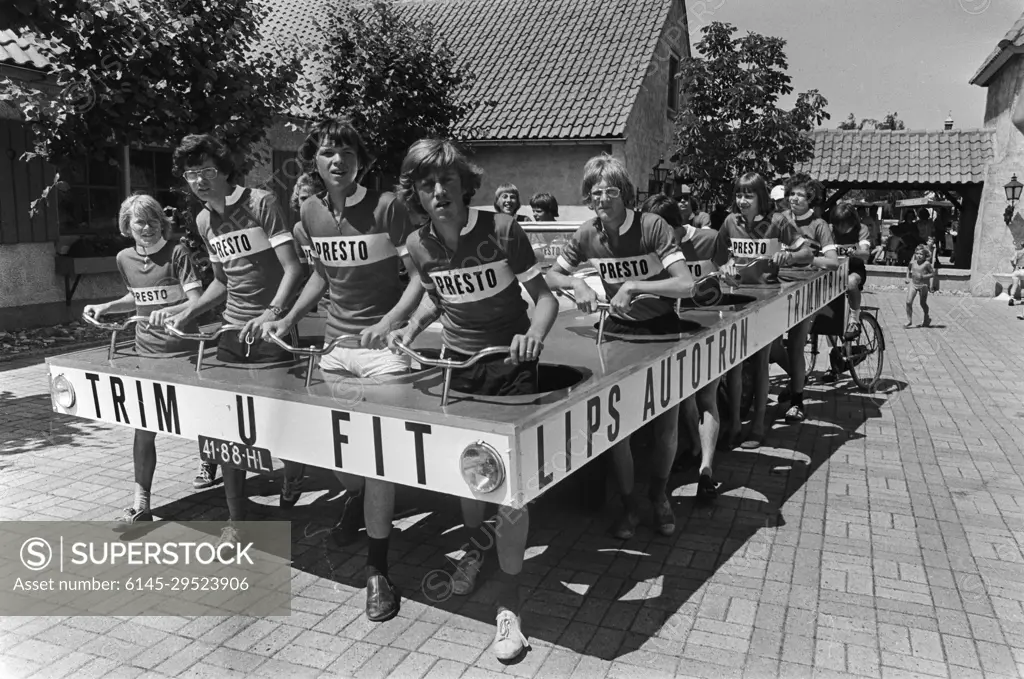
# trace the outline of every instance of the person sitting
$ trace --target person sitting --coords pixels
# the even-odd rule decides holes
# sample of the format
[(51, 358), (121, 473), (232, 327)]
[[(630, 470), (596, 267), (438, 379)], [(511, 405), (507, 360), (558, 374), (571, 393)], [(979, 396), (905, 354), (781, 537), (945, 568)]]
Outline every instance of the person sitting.
[(496, 212), (500, 214), (506, 214), (511, 216), (519, 222), (527, 221), (527, 217), (517, 214), (521, 206), (520, 194), (518, 189), (514, 184), (508, 183), (503, 183), (495, 190), (494, 207)]
[(558, 203), (554, 196), (549, 193), (537, 193), (532, 196), (530, 200), (530, 205), (533, 212), (534, 221), (539, 222), (551, 222), (556, 221), (559, 215), (558, 210)]

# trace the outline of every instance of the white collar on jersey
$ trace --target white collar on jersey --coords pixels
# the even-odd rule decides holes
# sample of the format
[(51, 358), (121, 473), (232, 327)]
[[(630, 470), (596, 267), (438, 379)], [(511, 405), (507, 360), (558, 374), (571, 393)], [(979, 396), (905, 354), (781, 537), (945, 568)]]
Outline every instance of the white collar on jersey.
[[(464, 236), (470, 233), (475, 227), (479, 213), (478, 209), (470, 208), (468, 210), (468, 218), (466, 226), (460, 230), (460, 236)], [(436, 229), (436, 228), (431, 220), (430, 226), (432, 235), (436, 238), (440, 240), (441, 238)]]
[(363, 200), (367, 193), (366, 187), (362, 185), (357, 185), (355, 192), (351, 195), (346, 197), (345, 202), (345, 207), (351, 207), (357, 205)]
[(244, 187), (240, 185), (236, 185), (234, 191), (225, 197), (225, 205), (232, 205), (236, 203), (241, 197)]
[(151, 248), (136, 242), (135, 246), (137, 251), (145, 257), (149, 257), (153, 254), (157, 253), (165, 247), (168, 242), (162, 237)]
[[(623, 223), (619, 226), (618, 233), (620, 236), (626, 233), (632, 225), (634, 218), (634, 211), (630, 209), (627, 209)], [(600, 229), (604, 231), (604, 225), (600, 222), (600, 218), (597, 218), (597, 223)]]
[(697, 228), (689, 224), (682, 227), (684, 234), (680, 239), (680, 243), (689, 241), (693, 239), (694, 235), (697, 230)]
[(812, 209), (808, 209), (808, 211), (803, 214), (798, 216), (794, 214), (795, 219), (799, 220), (803, 220), (808, 218), (813, 215), (813, 211)]

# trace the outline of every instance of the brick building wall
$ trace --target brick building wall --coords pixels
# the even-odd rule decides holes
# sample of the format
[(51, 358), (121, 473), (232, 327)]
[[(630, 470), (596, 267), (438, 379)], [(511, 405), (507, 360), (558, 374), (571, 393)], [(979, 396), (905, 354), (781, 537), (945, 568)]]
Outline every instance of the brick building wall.
[(672, 154), (673, 118), (675, 111), (669, 108), (669, 86), (678, 88), (678, 81), (669, 82), (670, 64), (673, 59), (681, 59), (691, 56), (686, 12), (682, 2), (673, 2), (638, 97), (628, 119), (623, 156), (630, 175), (641, 191), (646, 191), (649, 176), (653, 167), (663, 158), (667, 161)]

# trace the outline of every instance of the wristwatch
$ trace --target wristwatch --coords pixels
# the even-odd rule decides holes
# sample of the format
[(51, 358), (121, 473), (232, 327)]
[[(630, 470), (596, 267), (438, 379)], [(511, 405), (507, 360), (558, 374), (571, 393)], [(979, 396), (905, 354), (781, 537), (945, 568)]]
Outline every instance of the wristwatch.
[(276, 320), (282, 318), (285, 312), (281, 307), (275, 306), (270, 306), (267, 310), (274, 314)]

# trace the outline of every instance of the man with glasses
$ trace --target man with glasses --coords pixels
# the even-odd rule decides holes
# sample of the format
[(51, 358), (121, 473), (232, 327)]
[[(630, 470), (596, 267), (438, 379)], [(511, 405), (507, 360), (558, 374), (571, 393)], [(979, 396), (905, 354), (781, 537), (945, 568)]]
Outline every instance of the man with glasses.
[[(196, 302), (191, 303), (169, 323), (183, 325), (226, 298), (224, 323), (244, 326), (240, 332), (220, 335), (217, 353), (218, 360), (231, 363), (266, 364), (292, 360), (292, 355), (275, 344), (261, 341), (262, 324), (281, 318), (292, 300), (303, 278), (303, 272), (292, 243), (292, 235), (286, 227), (280, 207), (272, 193), (235, 184), (236, 168), (227, 147), (215, 137), (208, 135), (187, 135), (173, 154), (175, 171), (186, 180), (192, 192), (205, 206), (196, 219), (197, 230), (206, 244), (215, 278)], [(245, 509), (245, 470), (224, 470), (223, 474), (231, 521), (244, 520)], [(297, 502), (299, 493), (293, 491), (304, 472), (303, 465), (285, 462), (285, 480), (281, 492), (281, 507), (291, 507)], [(212, 485), (217, 466), (204, 463), (194, 484), (197, 488)]]
[[(622, 163), (613, 157), (605, 155), (593, 158), (585, 165), (582, 186), (583, 199), (597, 215), (579, 227), (548, 272), (546, 278), (551, 288), (573, 289), (579, 309), (590, 314), (597, 311), (597, 295), (583, 279), (569, 275), (575, 268), (588, 261), (597, 269), (611, 308), (605, 331), (626, 335), (676, 335), (681, 330), (674, 302), (667, 298), (693, 297), (694, 283), (671, 227), (659, 216), (627, 209), (635, 201), (635, 188)], [(667, 485), (676, 453), (678, 430), (678, 404), (655, 418), (651, 424), (654, 439), (652, 469), (649, 491), (655, 526), (661, 535), (670, 536), (675, 530), (675, 517), (667, 495)], [(618, 489), (623, 498), (624, 510), (610, 529), (618, 539), (631, 539), (640, 520), (640, 506), (634, 495), (634, 474), (632, 454), (628, 437), (612, 446), (612, 459)], [(643, 293), (659, 295), (663, 298), (633, 302), (633, 298)]]

